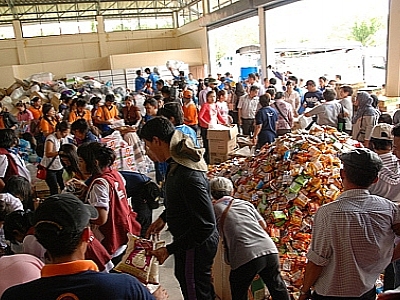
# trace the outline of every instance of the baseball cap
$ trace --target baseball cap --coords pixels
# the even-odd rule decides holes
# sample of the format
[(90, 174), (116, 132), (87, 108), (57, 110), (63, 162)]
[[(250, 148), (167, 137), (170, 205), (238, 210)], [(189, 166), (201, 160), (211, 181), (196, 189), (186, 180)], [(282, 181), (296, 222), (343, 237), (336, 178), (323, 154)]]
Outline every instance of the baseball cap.
[(392, 126), (389, 124), (384, 123), (380, 123), (376, 125), (375, 125), (372, 131), (372, 133), (371, 138), (383, 140), (393, 140), (392, 130)]
[(215, 177), (217, 178), (213, 178), (210, 182), (210, 187), (212, 192), (215, 191), (230, 192), (233, 190), (233, 186), (232, 181), (224, 177)]
[(183, 98), (191, 99), (193, 96), (193, 95), (192, 91), (186, 90), (183, 92)]
[(368, 149), (364, 148), (357, 148), (341, 155), (340, 158), (345, 165), (358, 169), (365, 171), (375, 172), (379, 172), (382, 167), (382, 161), (380, 157), (374, 152)]
[(208, 80), (208, 84), (217, 84), (217, 80), (213, 78), (209, 78)]
[(50, 224), (61, 233), (66, 234), (66, 233), (81, 232), (88, 226), (90, 219), (98, 219), (98, 213), (95, 207), (84, 203), (73, 194), (66, 193), (64, 194), (59, 194), (53, 195), (45, 199), (45, 201), (41, 204), (39, 206), (35, 212), (33, 220), (37, 231), (41, 224)]

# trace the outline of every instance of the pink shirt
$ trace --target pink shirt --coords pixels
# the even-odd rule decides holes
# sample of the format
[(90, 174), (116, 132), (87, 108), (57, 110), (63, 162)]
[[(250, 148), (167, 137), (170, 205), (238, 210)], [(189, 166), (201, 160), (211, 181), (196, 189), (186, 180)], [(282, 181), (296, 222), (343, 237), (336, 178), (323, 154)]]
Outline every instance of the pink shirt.
[(16, 254), (14, 255), (4, 256), (0, 257), (0, 297), (4, 292), (4, 291), (10, 287), (27, 282), (32, 281), (41, 277), (41, 270), (44, 265), (42, 261), (36, 257), (28, 254)]
[(210, 103), (206, 103), (201, 106), (201, 109), (198, 117), (200, 126), (204, 128), (209, 128), (210, 125), (218, 124), (218, 120), (220, 124), (226, 124), (226, 123), (218, 109), (215, 103), (211, 104)]

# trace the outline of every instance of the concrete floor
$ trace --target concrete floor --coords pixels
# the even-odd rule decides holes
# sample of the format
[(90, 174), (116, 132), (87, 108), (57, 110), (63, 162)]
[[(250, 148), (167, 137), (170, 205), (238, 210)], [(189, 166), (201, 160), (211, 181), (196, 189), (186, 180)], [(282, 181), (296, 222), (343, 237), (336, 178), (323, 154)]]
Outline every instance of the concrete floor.
[[(174, 257), (170, 256), (164, 263), (163, 265), (159, 266), (160, 278), (160, 283), (167, 291), (169, 295), (169, 299), (174, 300), (184, 300), (180, 289), (179, 284), (174, 275)], [(161, 233), (160, 238), (161, 240), (165, 240), (167, 244), (171, 243), (172, 239), (171, 235), (168, 231), (164, 229)], [(153, 221), (157, 219), (164, 209), (164, 206), (161, 205), (159, 209), (153, 210)]]

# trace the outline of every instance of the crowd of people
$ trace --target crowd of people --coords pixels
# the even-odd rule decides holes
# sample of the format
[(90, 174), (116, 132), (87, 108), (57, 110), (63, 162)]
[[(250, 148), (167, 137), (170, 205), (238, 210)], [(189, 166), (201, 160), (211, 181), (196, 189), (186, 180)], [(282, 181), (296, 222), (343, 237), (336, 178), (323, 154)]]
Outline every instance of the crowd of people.
[[(353, 150), (341, 157), (343, 168), (340, 173), (343, 183), (344, 191), (337, 201), (321, 207), (316, 216), (300, 300), (309, 298), (313, 289), (313, 299), (375, 299), (374, 282), (386, 266), (388, 274), (392, 271), (393, 289), (400, 283), (400, 267), (390, 262), (400, 254), (395, 244), (395, 235), (400, 233), (400, 211), (397, 205), (400, 183), (399, 152), (400, 126), (391, 127), (395, 119), (378, 111), (373, 95), (367, 92), (358, 92), (353, 103), (353, 87), (320, 77), (318, 86), (313, 80), (307, 80), (305, 86), (292, 74), (260, 81), (258, 74), (251, 73), (245, 81), (235, 83), (229, 74), (197, 80), (181, 71), (177, 74), (171, 69), (174, 80), (167, 85), (155, 70), (145, 69), (146, 79), (138, 70), (134, 91), (129, 92), (122, 104), (116, 103), (114, 94), (108, 94), (102, 99), (94, 95), (87, 104), (84, 97), (65, 95), (57, 110), (51, 103), (42, 103), (39, 97), (32, 98), (30, 103), (17, 103), (18, 112), (16, 116), (0, 109), (0, 221), (2, 225), (0, 268), (0, 294), (3, 299), (21, 299), (28, 295), (33, 299), (54, 299), (68, 296), (83, 299), (167, 299), (167, 293), (162, 286), (151, 295), (134, 277), (113, 273), (112, 268), (120, 262), (126, 251), (129, 233), (146, 238), (157, 236), (167, 226), (173, 238), (172, 243), (150, 252), (162, 265), (171, 254), (175, 260), (175, 275), (180, 285), (184, 299), (216, 299), (211, 272), (220, 237), (224, 240), (227, 261), (231, 266), (230, 280), (232, 300), (247, 300), (247, 291), (255, 275), (259, 274), (267, 286), (273, 299), (289, 299), (289, 293), (280, 273), (279, 252), (269, 236), (264, 220), (250, 203), (233, 197), (233, 183), (225, 178), (215, 178), (209, 181), (206, 175), (209, 161), (207, 130), (219, 124), (238, 124), (243, 134), (249, 136), (257, 148), (274, 141), (276, 137), (290, 133), (299, 117), (307, 121), (306, 128), (314, 124), (331, 126), (352, 135), (364, 147)], [(100, 141), (117, 130), (113, 126), (119, 119), (135, 129), (123, 133), (127, 141), (140, 139), (149, 158), (155, 163), (156, 181), (163, 185), (164, 211), (156, 220), (152, 220), (152, 212), (142, 194), (139, 185), (151, 180), (146, 175), (129, 172), (119, 172), (112, 167), (116, 158), (115, 152)], [(51, 196), (44, 200), (32, 198), (32, 177), (18, 151), (24, 140), (41, 158), (40, 164), (46, 168), (46, 180)], [(136, 101), (141, 96), (145, 97), (143, 114)]]

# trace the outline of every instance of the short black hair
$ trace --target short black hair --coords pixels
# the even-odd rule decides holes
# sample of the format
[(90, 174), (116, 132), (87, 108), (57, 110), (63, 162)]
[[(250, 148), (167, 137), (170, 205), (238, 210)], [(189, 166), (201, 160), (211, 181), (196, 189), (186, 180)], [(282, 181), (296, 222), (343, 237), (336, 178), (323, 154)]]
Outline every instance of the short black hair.
[(267, 92), (271, 97), (271, 99), (275, 99), (276, 90), (273, 88), (269, 88), (266, 90), (266, 94)]
[(291, 74), (288, 78), (289, 80), (294, 82), (296, 85), (298, 82), (298, 78), (296, 76), (292, 75)]
[(105, 102), (115, 102), (115, 95), (113, 94), (107, 94), (105, 98)]
[(174, 126), (178, 126), (183, 124), (184, 122), (184, 117), (182, 107), (180, 103), (176, 102), (168, 102), (170, 103), (166, 103), (163, 107), (159, 109), (157, 114), (160, 116), (163, 116), (170, 120), (173, 116), (175, 122)]
[(33, 225), (32, 222), (32, 212), (27, 212), (27, 213), (22, 210), (16, 210), (6, 215), (4, 219), (4, 226), (3, 224), (5, 239), (10, 241), (10, 242), (14, 243), (16, 242), (15, 235), (15, 231), (21, 232), (22, 234), (26, 235), (28, 231), (31, 227)]
[(352, 96), (353, 94), (353, 88), (351, 86), (347, 85), (343, 85), (338, 88), (344, 91), (342, 92), (348, 93), (348, 96)]
[(86, 107), (87, 102), (83, 99), (78, 99), (76, 102), (76, 106), (79, 107)]
[(174, 125), (165, 117), (155, 117), (145, 123), (139, 133), (140, 138), (148, 141), (152, 143), (154, 136), (165, 142), (169, 144), (174, 133), (175, 129)]
[(393, 125), (393, 119), (390, 114), (386, 113), (382, 113), (379, 117), (378, 119), (378, 123), (384, 123), (388, 124)]
[(372, 170), (364, 171), (363, 169), (350, 166), (345, 163), (344, 164), (344, 172), (346, 173), (346, 177), (348, 181), (357, 186), (361, 188), (368, 188), (378, 176), (378, 171), (370, 171)]
[(259, 97), (259, 102), (262, 107), (266, 107), (269, 106), (270, 100), (271, 100), (271, 96), (268, 94), (264, 94)]
[(17, 175), (13, 175), (8, 179), (6, 183), (3, 191), (4, 193), (8, 193), (14, 196), (15, 197), (20, 198), (23, 202), (25, 204), (30, 200), (31, 194), (31, 185), (29, 181), (24, 177)]
[(140, 70), (136, 70), (136, 75), (139, 76), (140, 76), (142, 71)]
[(275, 98), (274, 99), (276, 100), (284, 98), (283, 97), (283, 92), (276, 92), (275, 94)]
[(156, 81), (156, 84), (161, 84), (163, 87), (165, 84), (164, 80), (160, 79)]
[(86, 134), (89, 130), (90, 129), (89, 125), (85, 119), (78, 119), (71, 124), (71, 129), (72, 133), (76, 131), (81, 132), (79, 133)]
[(254, 73), (249, 73), (248, 76), (248, 78), (256, 79), (256, 77)]
[(161, 89), (161, 93), (165, 94), (170, 95), (171, 93), (170, 87), (166, 86), (163, 86)]
[(370, 140), (370, 146), (371, 150), (375, 151), (378, 150), (391, 150), (393, 145), (393, 141), (392, 140), (388, 140), (378, 139), (371, 137)]
[(70, 125), (67, 121), (63, 121), (59, 123), (58, 122), (55, 128), (57, 132), (58, 131), (63, 132), (69, 129), (70, 129)]
[(78, 156), (82, 158), (85, 162), (87, 171), (93, 175), (95, 174), (99, 174), (103, 168), (112, 166), (116, 158), (115, 152), (110, 148), (105, 145), (98, 142), (92, 142), (88, 143), (85, 143), (79, 146), (77, 150)]
[(93, 106), (98, 104), (101, 100), (101, 98), (96, 96), (94, 98), (93, 96), (90, 100), (90, 104), (93, 105)]
[(151, 72), (150, 69), (151, 68), (145, 68), (144, 70), (147, 74), (147, 72)]
[(323, 98), (327, 101), (331, 101), (335, 99), (336, 99), (337, 94), (336, 93), (334, 89), (330, 88), (326, 88), (323, 93)]
[(400, 137), (400, 123), (398, 124), (397, 124), (393, 127), (392, 132), (394, 137)]
[(319, 79), (322, 79), (324, 82), (328, 80), (327, 79), (325, 76), (320, 76)]
[(156, 99), (152, 98), (148, 99), (147, 99), (143, 102), (143, 106), (147, 106), (145, 105), (148, 104), (154, 107), (158, 107), (158, 103)]
[(18, 139), (16, 133), (13, 129), (0, 129), (0, 148), (10, 148), (18, 143)]
[(274, 78), (270, 78), (269, 81), (269, 82), (271, 85), (275, 85), (277, 82), (278, 81)]
[(259, 87), (257, 85), (253, 85), (250, 87), (250, 91), (254, 91), (259, 90)]

